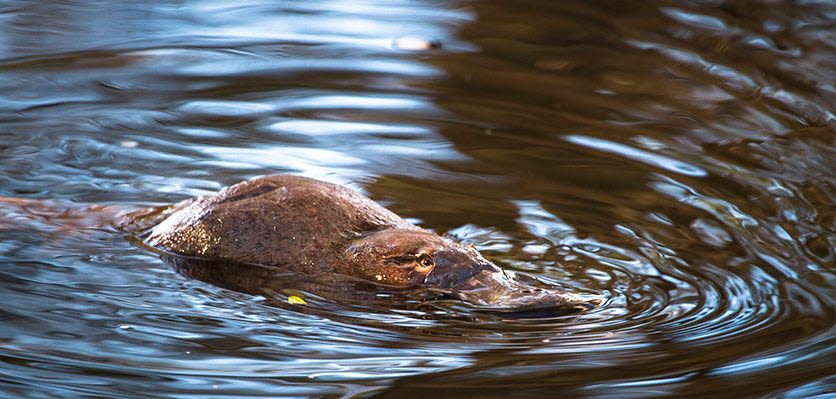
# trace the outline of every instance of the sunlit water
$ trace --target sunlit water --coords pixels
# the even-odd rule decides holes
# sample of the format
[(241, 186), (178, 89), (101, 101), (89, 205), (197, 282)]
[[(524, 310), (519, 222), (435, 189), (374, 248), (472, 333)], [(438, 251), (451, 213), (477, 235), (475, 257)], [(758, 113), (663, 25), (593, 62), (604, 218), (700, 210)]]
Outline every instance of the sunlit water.
[[(480, 2), (184, 1), (10, 1), (0, 2), (0, 196), (59, 201), (42, 213), (5, 204), (0, 215), (0, 397), (396, 397), (684, 397), (826, 397), (836, 391), (836, 275), (836, 87), (836, 7), (830, 2), (610, 2), (489, 1)], [(232, 291), (182, 276), (153, 253), (108, 226), (60, 215), (62, 203), (155, 206), (210, 192), (247, 178), (283, 171), (353, 186), (415, 223), (475, 245), (496, 263), (573, 292), (604, 295), (604, 305), (579, 315), (520, 320), (477, 314), (464, 303), (444, 303), (421, 309), (390, 308), (385, 301), (360, 306), (309, 296), (308, 306)]]

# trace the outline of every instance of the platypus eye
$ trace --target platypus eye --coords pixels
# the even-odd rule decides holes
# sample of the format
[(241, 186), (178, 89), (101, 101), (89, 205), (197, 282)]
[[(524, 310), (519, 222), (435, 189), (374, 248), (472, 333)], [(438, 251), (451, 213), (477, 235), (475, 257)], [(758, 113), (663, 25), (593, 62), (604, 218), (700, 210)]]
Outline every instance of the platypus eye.
[(430, 255), (426, 254), (421, 254), (419, 257), (419, 261), (422, 266), (429, 267), (434, 265), (434, 261)]

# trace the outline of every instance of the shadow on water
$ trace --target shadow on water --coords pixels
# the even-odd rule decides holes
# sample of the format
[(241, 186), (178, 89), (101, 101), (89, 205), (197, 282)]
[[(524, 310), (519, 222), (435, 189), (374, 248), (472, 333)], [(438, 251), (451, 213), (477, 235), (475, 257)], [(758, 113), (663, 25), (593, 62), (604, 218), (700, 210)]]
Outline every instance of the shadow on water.
[[(833, 392), (836, 236), (836, 116), (834, 6), (828, 2), (739, 1), (563, 2), (531, 1), (358, 3), (189, 0), (139, 3), (76, 1), (7, 1), (0, 4), (0, 196), (80, 205), (40, 209), (0, 205), (0, 393), (11, 397), (135, 396), (493, 397), (818, 397)], [(352, 301), (313, 295), (318, 282), (283, 281), (266, 269), (172, 267), (106, 225), (112, 213), (96, 211), (171, 204), (255, 176), (281, 172), (295, 173), (355, 187), (413, 222), (473, 245), (498, 265), (554, 287), (608, 298), (601, 306), (581, 313), (519, 319), (418, 292), (397, 292), (350, 281)], [(309, 305), (288, 303), (289, 297), (302, 295)]]
[[(411, 313), (422, 319), (433, 320), (456, 319), (477, 323), (487, 319), (519, 320), (528, 319), (550, 319), (596, 308), (595, 302), (549, 306), (522, 307), (518, 308), (471, 304), (449, 295), (446, 291), (429, 286), (398, 287), (376, 284), (367, 280), (337, 274), (321, 275), (306, 275), (275, 267), (228, 261), (208, 260), (178, 256), (162, 255), (163, 260), (183, 276), (206, 282), (224, 288), (256, 296), (262, 296), (276, 306), (315, 314), (349, 323), (364, 323), (360, 319), (354, 320), (350, 317), (339, 318), (341, 306), (360, 311), (386, 313), (394, 310)], [(288, 306), (302, 303), (306, 306)]]

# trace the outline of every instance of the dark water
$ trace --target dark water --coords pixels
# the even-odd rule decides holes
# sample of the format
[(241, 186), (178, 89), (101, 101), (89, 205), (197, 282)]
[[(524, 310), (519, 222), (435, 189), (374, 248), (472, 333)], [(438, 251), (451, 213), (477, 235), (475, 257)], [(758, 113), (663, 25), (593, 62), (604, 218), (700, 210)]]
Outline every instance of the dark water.
[[(132, 2), (7, 0), (0, 3), (0, 196), (60, 200), (51, 209), (23, 211), (13, 204), (0, 207), (0, 391), (2, 397), (508, 397), (833, 397), (836, 387), (836, 274), (836, 5), (827, 1), (556, 2), (552, 1), (305, 2), (188, 0)], [(524, 320), (472, 315), (466, 305), (450, 303), (433, 312), (390, 309), (382, 302), (359, 307), (311, 297), (307, 306), (231, 291), (181, 276), (156, 255), (97, 222), (59, 214), (61, 202), (150, 206), (170, 203), (255, 176), (282, 171), (350, 185), (423, 226), (475, 245), (497, 263), (573, 292), (605, 295), (604, 305), (584, 314)]]

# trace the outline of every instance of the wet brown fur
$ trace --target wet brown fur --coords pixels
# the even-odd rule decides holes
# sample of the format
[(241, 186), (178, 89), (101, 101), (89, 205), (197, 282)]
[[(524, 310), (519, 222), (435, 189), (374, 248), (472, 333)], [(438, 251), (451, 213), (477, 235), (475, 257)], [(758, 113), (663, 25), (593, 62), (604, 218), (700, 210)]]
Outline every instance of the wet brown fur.
[(406, 285), (424, 282), (433, 265), (432, 254), (444, 248), (457, 248), (482, 258), (475, 249), (457, 243), (411, 224), (368, 198), (348, 188), (303, 177), (288, 175), (273, 175), (246, 181), (224, 189), (216, 195), (204, 197), (182, 205), (165, 220), (152, 229), (146, 241), (149, 245), (172, 253), (209, 259), (222, 259), (282, 267), (305, 274), (338, 273), (360, 277), (385, 284)]

